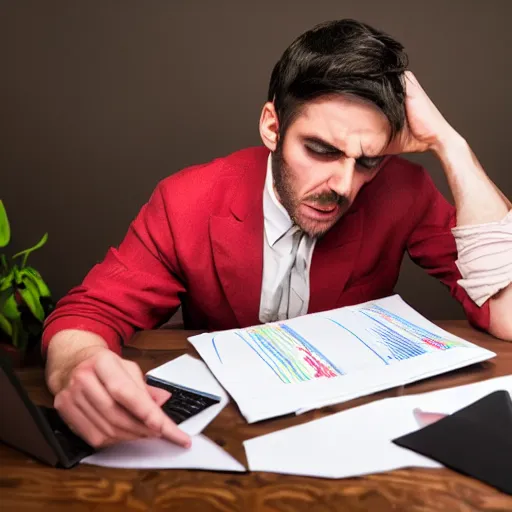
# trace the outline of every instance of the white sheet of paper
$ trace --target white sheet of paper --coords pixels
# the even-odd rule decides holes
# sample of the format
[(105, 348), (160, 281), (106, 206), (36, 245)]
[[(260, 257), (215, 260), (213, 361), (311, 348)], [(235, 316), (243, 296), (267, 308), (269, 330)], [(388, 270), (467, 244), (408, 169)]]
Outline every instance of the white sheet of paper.
[(193, 436), (192, 445), (188, 450), (165, 440), (153, 438), (120, 443), (105, 449), (82, 460), (82, 463), (114, 468), (149, 469), (197, 469), (219, 471), (226, 471), (245, 472), (246, 470), (239, 462), (212, 441), (202, 435)]
[(436, 375), (491, 358), (496, 354), (444, 331), (426, 319), (403, 301), (397, 294), (383, 299), (330, 311), (306, 315), (282, 322), (193, 336), (189, 340), (221, 384), (231, 395), (249, 423), (289, 413), (300, 412), (329, 403), (338, 403)]
[(192, 436), (202, 432), (207, 425), (214, 419), (229, 402), (229, 398), (226, 392), (218, 382), (203, 361), (186, 354), (179, 357), (149, 371), (147, 374), (166, 381), (215, 395), (221, 397), (221, 402), (208, 408), (196, 415), (184, 421), (179, 425), (182, 430)]
[(228, 471), (247, 471), (244, 467), (225, 451), (200, 433), (216, 417), (229, 401), (229, 397), (219, 384), (203, 362), (188, 355), (183, 355), (165, 364), (151, 370), (147, 374), (169, 382), (174, 383), (221, 397), (221, 402), (182, 422), (179, 426), (192, 437), (192, 446), (188, 449), (182, 448), (166, 440), (154, 438), (123, 442), (101, 450), (81, 461), (82, 463), (108, 467), (123, 468), (142, 468), (146, 469), (183, 468)]
[(471, 384), (427, 393), (384, 399), (303, 424), (251, 439), (244, 443), (250, 470), (333, 478), (351, 477), (409, 467), (442, 467), (437, 462), (394, 444), (391, 440), (420, 428), (412, 411), (418, 407), (425, 411), (450, 414), (467, 406), (494, 391), (503, 389), (512, 394), (512, 376), (505, 376)]

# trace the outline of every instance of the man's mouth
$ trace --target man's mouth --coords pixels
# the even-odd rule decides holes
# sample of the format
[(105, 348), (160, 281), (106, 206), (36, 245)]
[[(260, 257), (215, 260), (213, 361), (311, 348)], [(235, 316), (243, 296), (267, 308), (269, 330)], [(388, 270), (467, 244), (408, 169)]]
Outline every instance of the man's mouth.
[(312, 217), (317, 220), (328, 220), (338, 215), (341, 207), (338, 203), (327, 204), (309, 203), (302, 203), (306, 207), (305, 212), (308, 217)]
[(327, 213), (333, 212), (338, 206), (338, 204), (336, 203), (328, 205), (308, 204), (306, 205), (320, 212)]

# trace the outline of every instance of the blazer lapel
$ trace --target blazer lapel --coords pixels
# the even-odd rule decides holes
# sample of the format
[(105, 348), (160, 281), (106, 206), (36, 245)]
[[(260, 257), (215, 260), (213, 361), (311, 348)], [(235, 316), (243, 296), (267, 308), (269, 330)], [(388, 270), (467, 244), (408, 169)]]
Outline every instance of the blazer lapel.
[(268, 152), (261, 152), (244, 173), (235, 192), (230, 213), (225, 216), (211, 216), (210, 221), (210, 236), (215, 267), (224, 293), (241, 327), (259, 324), (259, 311), (263, 271), (264, 229), (263, 206), (263, 191), (266, 174), (266, 168)]
[(352, 271), (361, 247), (363, 229), (364, 211), (361, 207), (348, 213), (323, 237), (317, 241), (313, 254), (310, 271), (310, 297), (308, 313), (330, 310), (336, 308), (337, 301), (343, 291)]
[(210, 222), (210, 234), (216, 271), (227, 299), (241, 327), (245, 327), (259, 323), (259, 310), (263, 269), (263, 217), (255, 212), (242, 222), (233, 217), (211, 217)]

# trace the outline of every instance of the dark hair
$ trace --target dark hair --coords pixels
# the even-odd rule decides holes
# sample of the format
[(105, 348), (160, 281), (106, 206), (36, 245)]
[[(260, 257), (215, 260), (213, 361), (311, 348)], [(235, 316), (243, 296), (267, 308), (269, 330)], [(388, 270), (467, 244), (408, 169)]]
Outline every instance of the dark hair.
[(268, 100), (274, 103), (280, 125), (280, 133), (282, 138), (292, 121), (300, 111), (300, 107), (309, 100), (321, 96), (331, 94), (350, 94), (366, 100), (378, 107), (389, 120), (392, 138), (401, 130), (405, 122), (405, 88), (404, 73), (408, 64), (408, 59), (402, 45), (388, 35), (356, 20), (344, 19), (320, 24), (298, 37), (285, 51), (273, 69), (268, 90)]

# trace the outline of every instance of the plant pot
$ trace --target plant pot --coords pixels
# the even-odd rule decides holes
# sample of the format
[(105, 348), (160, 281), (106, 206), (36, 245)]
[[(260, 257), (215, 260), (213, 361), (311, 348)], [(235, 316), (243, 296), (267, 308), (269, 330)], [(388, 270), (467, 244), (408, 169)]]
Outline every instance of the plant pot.
[(7, 337), (4, 338), (0, 337), (0, 356), (6, 358), (10, 363), (13, 368), (36, 367), (42, 367), (44, 364), (43, 359), (41, 354), (40, 343), (37, 339), (29, 342), (27, 349), (23, 351), (12, 345)]
[(23, 353), (11, 344), (10, 344), (8, 340), (3, 340), (3, 338), (0, 342), (0, 356), (8, 360), (11, 366), (15, 368), (22, 367)]

